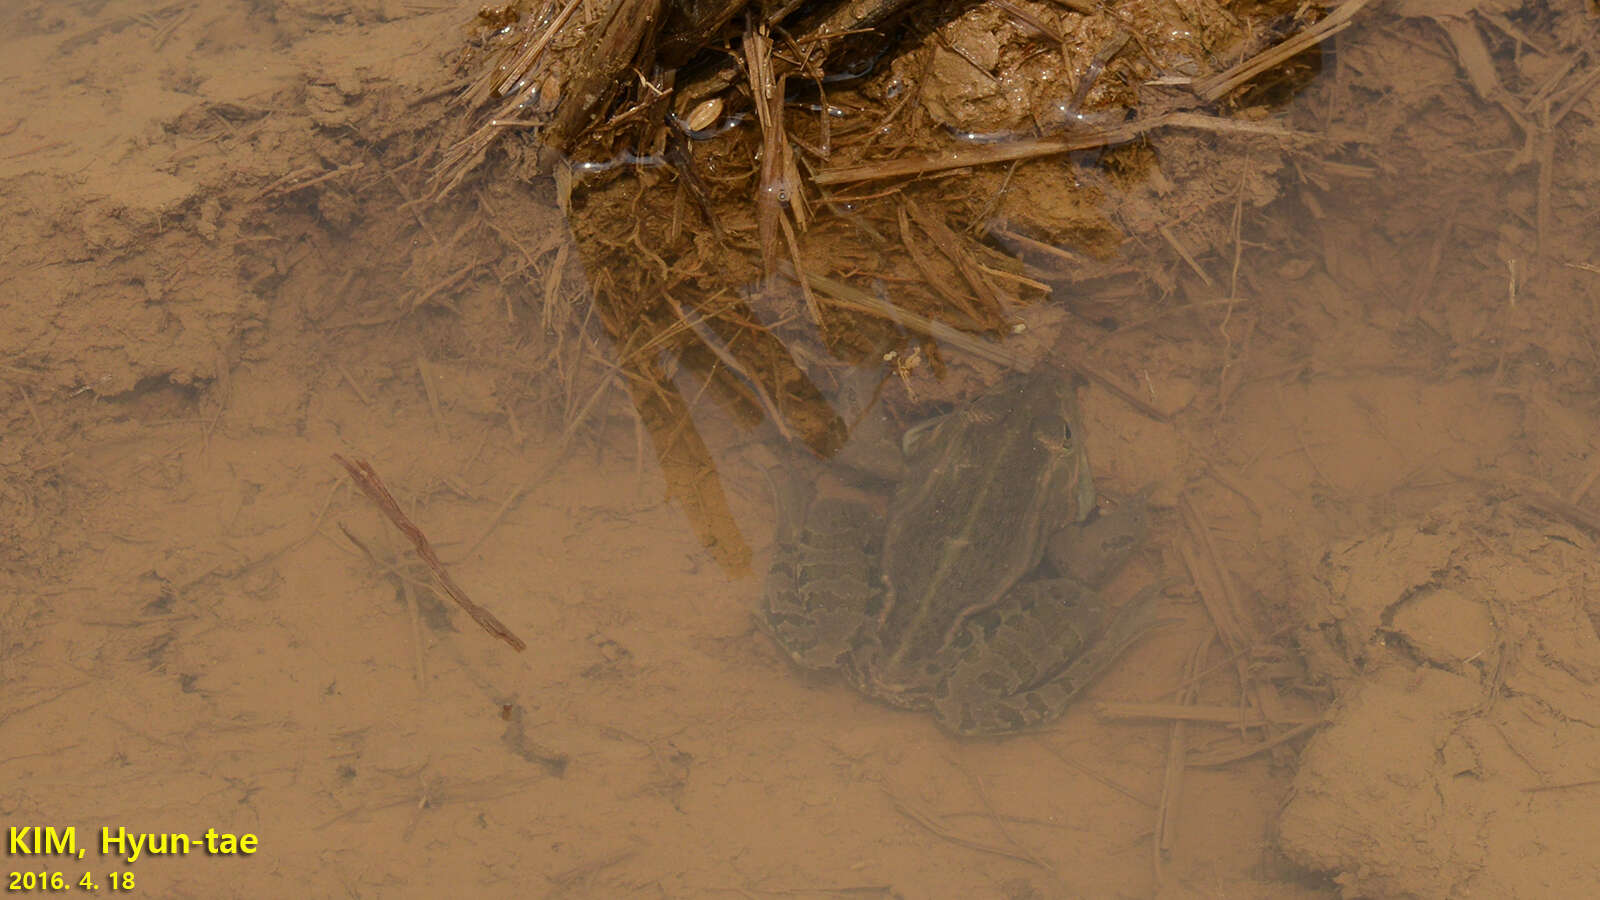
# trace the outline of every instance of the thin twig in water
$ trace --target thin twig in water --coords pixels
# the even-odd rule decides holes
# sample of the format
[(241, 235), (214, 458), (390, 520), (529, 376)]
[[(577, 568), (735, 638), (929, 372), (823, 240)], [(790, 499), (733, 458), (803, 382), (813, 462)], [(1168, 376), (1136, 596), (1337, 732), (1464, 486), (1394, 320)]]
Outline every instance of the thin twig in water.
[[(1194, 540), (1193, 544), (1185, 543), (1180, 550), (1205, 606), (1230, 653), (1239, 654), (1254, 643), (1229, 572), (1224, 565), (1204, 519), (1187, 495), (1179, 495), (1180, 512)], [(1197, 548), (1204, 552), (1208, 570), (1202, 565), (1201, 558), (1193, 551)], [(1245, 663), (1240, 657), (1241, 677)], [(1204, 577), (1209, 570), (1210, 579)]]
[(969, 849), (992, 854), (1028, 863), (1048, 869), (1042, 862), (1025, 854), (1010, 849), (989, 844), (955, 834), (929, 813), (911, 806), (905, 801), (886, 791), (892, 804), (898, 812), (939, 838)]
[(780, 80), (773, 75), (771, 40), (765, 21), (751, 23), (743, 37), (743, 59), (762, 140), (760, 168), (755, 197), (760, 248), (764, 274), (770, 276), (774, 269), (780, 236), (778, 223), (783, 214), (782, 203), (789, 199), (784, 184), (783, 150), (784, 146), (783, 95)]
[(1190, 754), (1186, 760), (1189, 767), (1210, 768), (1229, 764), (1281, 746), (1327, 723), (1323, 720), (1318, 720), (1303, 723), (1264, 741), (1223, 748), (1203, 753)]
[(1525, 491), (1517, 499), (1537, 509), (1564, 519), (1571, 523), (1600, 534), (1600, 515), (1585, 508), (1552, 495), (1537, 491)]
[(1456, 217), (1460, 202), (1458, 197), (1451, 205), (1436, 233), (1423, 267), (1413, 288), (1407, 314), (1410, 319), (1418, 318), (1432, 292), (1440, 262), (1445, 248), (1456, 223)]
[[(1018, 372), (1023, 369), (1022, 361), (996, 346), (943, 323), (899, 307), (852, 285), (808, 270), (807, 275), (814, 288), (828, 294), (836, 305), (885, 319), (938, 340), (969, 354)], [(1099, 371), (1070, 358), (1058, 361), (1064, 366), (1105, 388), (1122, 400), (1156, 421), (1167, 421), (1167, 416), (1133, 392), (1121, 386)], [(779, 260), (779, 273), (794, 278), (794, 269), (787, 261)]]
[(772, 423), (785, 439), (793, 441), (794, 435), (765, 387), (746, 366), (737, 359), (723, 340), (706, 325), (703, 316), (691, 317), (678, 301), (668, 293), (663, 292), (662, 297), (683, 323), (690, 328), (706, 347), (734, 373), (749, 386)]
[(1063, 752), (1050, 743), (1040, 740), (1039, 745), (1064, 764), (1115, 792), (1147, 808), (1154, 809), (1158, 806), (1155, 801), (1140, 795), (1130, 787), (1121, 784), (1107, 776), (1092, 769)]
[(1207, 287), (1214, 287), (1214, 283), (1211, 277), (1193, 256), (1187, 247), (1172, 230), (1168, 224), (1163, 224), (1157, 227), (1158, 233), (1168, 242), (1184, 261), (1198, 276)]
[(1600, 785), (1600, 779), (1592, 779), (1582, 781), (1559, 784), (1537, 786), (1520, 789), (1525, 793), (1536, 793), (1560, 790), (1565, 790)]
[(941, 152), (928, 155), (823, 170), (815, 176), (814, 183), (823, 185), (922, 175), (967, 167), (1050, 156), (1126, 142), (1155, 129), (1165, 127), (1182, 127), (1220, 132), (1298, 138), (1306, 137), (1270, 123), (1252, 122), (1194, 113), (1169, 113), (1105, 128), (1081, 132), (1058, 138), (1022, 140)]
[(419, 583), (392, 561), (393, 555), (385, 539), (385, 552), (389, 559), (381, 558), (340, 521), (338, 528), (353, 545), (383, 574), (391, 575), (399, 586), (406, 602), (413, 640), (415, 674), (420, 690), (425, 690), (427, 680), (422, 627), (416, 589)]
[(364, 460), (350, 460), (338, 454), (333, 454), (333, 459), (339, 463), (363, 492), (412, 543), (416, 551), (447, 594), (490, 634), (504, 641), (519, 652), (526, 650), (526, 644), (487, 610), (473, 602), (448, 574), (429, 541), (420, 529), (403, 512), (373, 468)]
[[(1161, 882), (1165, 863), (1169, 860), (1176, 842), (1177, 808), (1180, 801), (1187, 749), (1186, 739), (1187, 721), (1179, 718), (1172, 723), (1162, 794), (1156, 820), (1153, 861), (1157, 883)], [(1179, 704), (1190, 705), (1194, 703), (1198, 690), (1195, 677), (1202, 667), (1213, 641), (1213, 636), (1209, 634), (1192, 650), (1187, 671), (1191, 684), (1180, 693)]]
[(920, 250), (915, 234), (912, 230), (905, 204), (901, 204), (897, 209), (901, 238), (908, 257), (923, 276), (925, 282), (948, 303), (962, 312), (973, 322), (980, 324), (984, 321), (968, 298), (951, 286), (948, 279), (942, 276), (933, 268), (931, 260)]
[(1349, 0), (1315, 25), (1284, 41), (1223, 72), (1193, 82), (1194, 93), (1207, 102), (1214, 101), (1255, 76), (1347, 28), (1355, 14), (1368, 4), (1371, 0)]
[(1186, 704), (1101, 701), (1095, 704), (1096, 716), (1109, 719), (1142, 720), (1177, 720), (1227, 725), (1237, 727), (1266, 727), (1270, 725), (1296, 725), (1319, 720), (1298, 719), (1269, 720), (1258, 711), (1236, 707)]
[(1053, 867), (1033, 853), (1007, 828), (1004, 819), (995, 808), (980, 778), (968, 773), (969, 778), (995, 829), (1009, 842), (1031, 858), (1036, 865), (1054, 873)]

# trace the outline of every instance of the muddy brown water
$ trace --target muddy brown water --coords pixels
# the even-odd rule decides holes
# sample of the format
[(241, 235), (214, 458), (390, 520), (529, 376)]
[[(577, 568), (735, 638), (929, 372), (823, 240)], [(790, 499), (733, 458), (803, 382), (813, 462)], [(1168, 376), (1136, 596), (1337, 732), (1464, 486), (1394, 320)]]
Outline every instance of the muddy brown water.
[[(1357, 19), (1314, 82), (1273, 118), (1305, 136), (1217, 176), (1201, 169), (1224, 136), (1172, 131), (1151, 138), (1162, 180), (1119, 208), (1130, 272), (1068, 287), (1020, 312), (1046, 340), (1069, 334), (1087, 363), (1171, 416), (1159, 422), (1093, 383), (1080, 392), (1097, 482), (1114, 497), (1155, 482), (1155, 534), (1114, 593), (1218, 559), (1257, 637), (1252, 652), (1213, 647), (1195, 701), (1213, 712), (1249, 701), (1284, 722), (1328, 721), (1237, 761), (1188, 768), (1160, 826), (1172, 721), (1110, 717), (1097, 703), (1170, 703), (1212, 621), (1194, 590), (1174, 590), (1164, 607), (1183, 622), (1139, 644), (1051, 729), (995, 741), (952, 740), (928, 717), (871, 703), (837, 679), (798, 674), (750, 620), (770, 546), (772, 438), (708, 400), (696, 407), (740, 546), (708, 547), (667, 488), (627, 394), (606, 377), (604, 340), (577, 349), (562, 310), (607, 273), (587, 269), (547, 191), (487, 183), (451, 206), (417, 203), (405, 161), (423, 149), (414, 100), (439, 89), (475, 8), (382, 0), (185, 3), (17, 3), (0, 13), (0, 415), (0, 822), (74, 831), (82, 859), (12, 842), (6, 870), (108, 881), (130, 871), (146, 896), (737, 896), (1074, 897), (1577, 896), (1598, 877), (1600, 653), (1595, 546), (1600, 267), (1593, 240), (1600, 98), (1570, 42), (1583, 13), (1534, 7), (1463, 20), (1422, 7)], [(330, 456), (368, 459), (466, 591), (528, 643), (518, 654), (441, 600), (406, 544)], [(100, 830), (257, 836), (250, 854), (103, 853)], [(1066, 185), (1115, 186), (1091, 158), (1030, 164), (1040, 206)], [(1196, 721), (1183, 726), (1192, 762), (1228, 746), (1238, 729)], [(1178, 234), (1164, 197), (1217, 216), (1223, 232)], [(490, 255), (483, 220), (518, 222), (518, 254)], [(926, 367), (911, 372), (918, 403), (938, 404), (941, 388)], [(946, 351), (967, 385), (996, 371)]]

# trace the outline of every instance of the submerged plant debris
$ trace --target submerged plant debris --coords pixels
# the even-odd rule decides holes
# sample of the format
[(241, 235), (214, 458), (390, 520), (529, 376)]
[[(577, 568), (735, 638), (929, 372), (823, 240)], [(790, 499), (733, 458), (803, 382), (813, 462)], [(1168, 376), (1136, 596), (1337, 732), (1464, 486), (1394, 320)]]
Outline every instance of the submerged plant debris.
[[(1098, 295), (1168, 295), (1177, 283), (1172, 267), (1144, 268), (1126, 250), (1130, 238), (1170, 258), (1190, 260), (1228, 242), (1236, 204), (1261, 205), (1277, 195), (1270, 180), (1293, 136), (1252, 111), (1293, 94), (1319, 66), (1317, 40), (1286, 56), (1272, 49), (1325, 19), (1319, 8), (1267, 3), (1227, 9), (1203, 0), (1099, 6), (1028, 0), (951, 3), (661, 3), (656, 0), (568, 0), (485, 8), (464, 59), (463, 119), (434, 161), (432, 188), (440, 195), (463, 188), (487, 159), (504, 159), (505, 174), (549, 183), (571, 218), (596, 323), (610, 339), (625, 384), (683, 503), (709, 546), (729, 546), (726, 507), (675, 374), (686, 368), (739, 420), (771, 423), (787, 441), (825, 459), (847, 444), (859, 405), (839, 402), (852, 367), (869, 366), (899, 385), (891, 416), (963, 391), (945, 378), (951, 351), (987, 366), (1025, 368), (1053, 354), (1137, 404), (1135, 391), (1046, 346), (1115, 324), (1119, 315), (1072, 299), (1090, 284)], [(1180, 151), (1168, 162), (1150, 136), (1171, 134)], [(1347, 21), (1360, 2), (1327, 17)]]

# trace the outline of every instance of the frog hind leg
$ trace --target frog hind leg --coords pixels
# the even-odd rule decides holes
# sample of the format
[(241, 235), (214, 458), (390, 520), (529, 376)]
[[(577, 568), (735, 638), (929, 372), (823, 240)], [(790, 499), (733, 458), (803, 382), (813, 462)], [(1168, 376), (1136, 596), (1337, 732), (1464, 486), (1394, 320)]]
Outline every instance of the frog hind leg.
[(805, 503), (797, 490), (781, 485), (778, 494), (779, 520), (772, 560), (764, 590), (758, 623), (796, 664), (809, 669), (832, 669), (847, 665), (876, 613), (882, 591), (877, 571), (877, 548), (871, 540), (863, 544), (861, 534), (873, 534), (877, 515), (870, 505), (851, 498), (824, 495)]
[(1161, 586), (1151, 586), (1110, 616), (1094, 591), (1073, 579), (1052, 579), (1018, 586), (995, 608), (968, 621), (955, 649), (959, 655), (933, 707), (938, 720), (948, 731), (967, 736), (998, 735), (1036, 728), (1058, 718), (1084, 690), (1135, 643), (1161, 624), (1151, 614)]

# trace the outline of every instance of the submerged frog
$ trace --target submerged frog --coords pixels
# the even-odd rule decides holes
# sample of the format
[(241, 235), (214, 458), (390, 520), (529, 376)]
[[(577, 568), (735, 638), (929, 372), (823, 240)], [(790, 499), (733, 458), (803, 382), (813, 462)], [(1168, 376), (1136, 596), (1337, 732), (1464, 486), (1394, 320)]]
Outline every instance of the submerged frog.
[[(1109, 516), (1087, 523), (1096, 500), (1072, 388), (1064, 374), (1048, 371), (1013, 378), (955, 411), (907, 433), (903, 476), (890, 499), (886, 519), (869, 498), (819, 485), (804, 499), (796, 486), (780, 484), (777, 546), (763, 602), (762, 620), (779, 645), (802, 667), (840, 670), (862, 693), (910, 709), (930, 709), (943, 727), (959, 734), (1001, 734), (1040, 725), (1060, 714), (1080, 691), (1147, 628), (1149, 593), (1109, 618), (1092, 585), (1135, 547), (1143, 522), (1143, 496)], [(1034, 577), (1048, 555), (1055, 577)], [(1090, 558), (1101, 573), (1069, 571)]]

